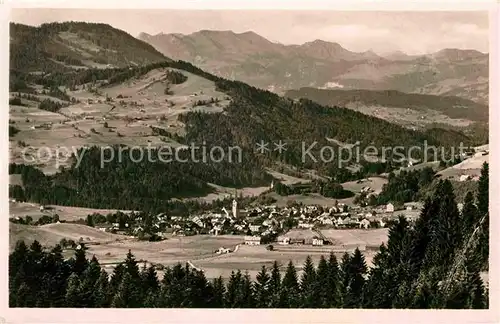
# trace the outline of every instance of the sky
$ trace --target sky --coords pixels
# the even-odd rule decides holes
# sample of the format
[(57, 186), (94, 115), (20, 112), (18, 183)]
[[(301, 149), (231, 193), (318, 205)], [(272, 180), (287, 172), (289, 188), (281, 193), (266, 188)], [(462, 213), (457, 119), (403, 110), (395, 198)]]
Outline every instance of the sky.
[(317, 39), (339, 43), (348, 50), (359, 52), (370, 50), (383, 54), (395, 51), (402, 51), (408, 54), (421, 54), (435, 52), (445, 48), (473, 49), (486, 53), (489, 46), (488, 13), (484, 11), (462, 11), (402, 12), (388, 11), (384, 12), (338, 11), (281, 11), (248, 10), (244, 11), (228, 10), (176, 10), (158, 9), (154, 10), (120, 9), (60, 9), (31, 8), (27, 9), (12, 9), (11, 21), (35, 26), (46, 22), (81, 21), (106, 23), (123, 30), (136, 37), (143, 31), (150, 34), (165, 33), (176, 33), (189, 34), (203, 29), (214, 30), (230, 30), (237, 32), (253, 31), (269, 40), (285, 44), (300, 44)]

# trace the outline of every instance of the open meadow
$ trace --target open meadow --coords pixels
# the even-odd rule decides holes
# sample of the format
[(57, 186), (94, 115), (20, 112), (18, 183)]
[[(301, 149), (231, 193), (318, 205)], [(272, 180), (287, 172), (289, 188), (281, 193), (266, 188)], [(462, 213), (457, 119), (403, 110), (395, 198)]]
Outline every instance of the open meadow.
[[(9, 213), (10, 217), (23, 217), (30, 216), (35, 221), (44, 215), (51, 216), (58, 215), (61, 221), (77, 221), (80, 219), (85, 219), (89, 214), (98, 213), (104, 215), (116, 213), (119, 210), (107, 209), (95, 209), (79, 207), (66, 206), (50, 205), (44, 206), (43, 210), (40, 210), (41, 205), (40, 204), (24, 202), (11, 202), (9, 204)], [(127, 213), (131, 211), (122, 211), (123, 212)]]
[[(75, 150), (82, 147), (121, 144), (132, 146), (149, 146), (153, 147), (166, 146), (176, 147), (180, 145), (169, 137), (153, 131), (152, 126), (171, 134), (184, 134), (184, 125), (177, 120), (179, 114), (191, 111), (220, 112), (229, 104), (230, 98), (225, 94), (216, 90), (213, 82), (185, 71), (176, 71), (185, 75), (187, 79), (184, 83), (171, 85), (164, 76), (170, 69), (155, 69), (146, 74), (119, 84), (102, 87), (97, 93), (86, 89), (65, 89), (68, 96), (74, 98), (77, 102), (69, 102), (45, 95), (32, 95), (31, 99), (22, 98), (22, 105), (10, 105), (10, 122), (20, 131), (10, 138), (10, 163), (32, 164), (38, 161), (37, 166), (48, 174), (56, 172), (59, 166), (68, 166), (71, 162), (70, 155)], [(51, 112), (39, 109), (39, 102), (47, 98), (66, 105), (57, 112)], [(44, 147), (41, 158), (37, 155), (40, 147)], [(17, 93), (10, 93), (13, 98)]]
[[(129, 249), (135, 255), (136, 259), (150, 263), (171, 266), (179, 262), (183, 264), (188, 263), (192, 266), (204, 271), (207, 278), (215, 278), (221, 276), (228, 279), (230, 272), (237, 269), (250, 274), (253, 278), (264, 264), (268, 269), (276, 259), (283, 271), (290, 260), (293, 262), (299, 272), (308, 254), (316, 264), (322, 255), (327, 258), (332, 251), (340, 259), (345, 251), (351, 252), (358, 246), (363, 252), (369, 266), (376, 250), (367, 248), (378, 246), (387, 240), (387, 229), (369, 230), (328, 230), (322, 231), (323, 235), (332, 240), (333, 244), (317, 247), (309, 245), (281, 245), (273, 243), (275, 249), (271, 251), (267, 249), (267, 245), (260, 245), (254, 246), (244, 245), (244, 236), (229, 235), (213, 236), (207, 235), (185, 236), (169, 236), (166, 240), (159, 242), (140, 241), (135, 238), (128, 236), (108, 233), (83, 225), (67, 223), (57, 223), (40, 226), (32, 226), (9, 223), (9, 243), (11, 251), (18, 240), (25, 240), (29, 245), (34, 239), (39, 240), (42, 245), (53, 246), (64, 238), (84, 242), (88, 248), (88, 257), (96, 256), (101, 264), (110, 272), (117, 263), (124, 260)], [(293, 230), (289, 235), (300, 237), (312, 237), (314, 232), (307, 230)], [(221, 247), (227, 248), (234, 252), (226, 254), (218, 254), (214, 253)], [(72, 256), (72, 250), (67, 250), (64, 255), (68, 257)]]

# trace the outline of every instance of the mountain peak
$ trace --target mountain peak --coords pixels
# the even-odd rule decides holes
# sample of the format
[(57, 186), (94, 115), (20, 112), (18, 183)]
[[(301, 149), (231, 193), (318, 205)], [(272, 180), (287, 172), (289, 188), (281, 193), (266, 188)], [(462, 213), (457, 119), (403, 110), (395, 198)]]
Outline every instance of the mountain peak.
[(441, 59), (453, 61), (474, 58), (483, 57), (488, 54), (480, 52), (476, 50), (466, 49), (467, 50), (462, 49), (452, 48), (446, 48), (431, 54), (429, 56), (435, 59)]
[(153, 35), (143, 32), (142, 32), (136, 37), (141, 40), (147, 40), (154, 36)]
[(335, 42), (331, 42), (319, 39), (316, 39), (316, 40), (304, 43), (303, 46), (320, 46), (334, 48), (343, 49), (343, 48), (339, 43)]

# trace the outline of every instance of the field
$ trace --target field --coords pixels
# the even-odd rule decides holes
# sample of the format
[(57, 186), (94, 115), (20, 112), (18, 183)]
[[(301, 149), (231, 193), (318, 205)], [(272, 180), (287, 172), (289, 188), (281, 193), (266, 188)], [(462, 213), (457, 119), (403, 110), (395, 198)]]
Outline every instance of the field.
[[(46, 207), (44, 211), (40, 211), (40, 204), (16, 202), (9, 202), (9, 217), (20, 217), (31, 216), (35, 221), (44, 215), (52, 216), (56, 214), (59, 215), (59, 220), (72, 221), (76, 221), (81, 218), (85, 219), (87, 215), (95, 213), (106, 215), (109, 213), (116, 213), (118, 210), (100, 209), (94, 209), (78, 207), (60, 206), (55, 205), (43, 206)], [(125, 213), (130, 211), (121, 211)]]
[[(474, 156), (463, 161), (451, 167), (438, 172), (443, 178), (447, 178), (457, 180), (459, 179), (461, 175), (479, 176), (483, 163), (489, 161), (489, 155), (481, 155), (479, 152), (478, 156), (474, 155)], [(481, 146), (480, 149), (488, 149), (488, 146)], [(479, 150), (478, 148), (475, 149)]]
[(258, 196), (266, 191), (270, 190), (270, 187), (246, 187), (237, 189), (226, 187), (220, 186), (215, 184), (207, 183), (216, 190), (203, 197), (197, 198), (206, 202), (211, 202), (218, 199), (224, 199), (232, 195), (234, 196), (236, 194), (238, 196), (251, 197)]
[(468, 119), (452, 118), (435, 110), (428, 109), (426, 110), (418, 110), (406, 108), (392, 107), (387, 107), (379, 105), (369, 105), (357, 102), (351, 102), (346, 105), (347, 108), (391, 122), (397, 124), (410, 128), (423, 128), (434, 123), (447, 124), (456, 127), (466, 127), (472, 124), (474, 122)]
[[(216, 90), (213, 82), (187, 72), (182, 71), (188, 78), (184, 83), (170, 86), (170, 94), (163, 93), (168, 83), (163, 79), (167, 69), (156, 69), (142, 76), (117, 85), (108, 86), (100, 89), (98, 93), (92, 93), (87, 90), (79, 89), (72, 91), (67, 90), (67, 94), (80, 101), (62, 109), (55, 113), (38, 109), (38, 102), (22, 98), (23, 106), (10, 105), (10, 120), (20, 132), (10, 139), (10, 161), (18, 163), (35, 164), (48, 174), (56, 172), (60, 165), (68, 165), (71, 161), (69, 157), (73, 151), (84, 146), (123, 144), (130, 146), (178, 146), (179, 144), (167, 137), (153, 134), (151, 125), (172, 133), (182, 134), (185, 128), (177, 119), (178, 115), (190, 111), (219, 112), (229, 103), (229, 96)], [(40, 147), (44, 147), (45, 155), (40, 159), (37, 155)], [(22, 154), (24, 148), (29, 146), (27, 157)], [(212, 98), (217, 99), (219, 103), (207, 104)], [(38, 95), (39, 101), (48, 96)], [(61, 101), (56, 98), (50, 97), (51, 101)], [(60, 151), (65, 157), (56, 152), (60, 146)], [(11, 92), (11, 98), (16, 95)]]
[[(193, 261), (194, 265), (204, 270), (207, 277), (211, 278), (220, 276), (228, 277), (233, 269), (239, 269), (244, 272), (247, 271), (253, 279), (263, 265), (267, 268), (271, 267), (275, 259), (281, 266), (281, 270), (284, 271), (289, 261), (292, 261), (300, 274), (303, 265), (308, 255), (312, 258), (313, 262), (317, 264), (322, 255), (327, 259), (331, 251), (340, 259), (345, 251), (352, 252), (357, 246), (362, 250), (366, 249), (364, 253), (366, 259), (367, 265), (371, 265), (372, 259), (376, 252), (373, 248), (379, 247), (381, 243), (387, 241), (387, 229), (379, 229), (377, 230), (331, 230), (321, 231), (326, 237), (333, 240), (335, 244), (316, 247), (309, 245), (285, 245), (273, 244), (275, 251), (268, 251), (264, 245), (252, 246), (244, 245), (240, 246), (237, 252), (223, 255), (212, 258)], [(299, 238), (309, 238), (316, 234), (310, 230), (293, 230), (285, 235), (287, 236)]]
[(286, 185), (291, 185), (299, 183), (307, 183), (311, 181), (311, 180), (295, 177), (282, 173), (268, 169), (267, 172), (282, 183)]
[(313, 205), (330, 206), (334, 206), (336, 202), (345, 202), (352, 201), (352, 198), (347, 199), (337, 200), (330, 198), (324, 197), (318, 194), (298, 195), (281, 196), (274, 192), (267, 195), (277, 200), (272, 204), (281, 207), (285, 207), (289, 201), (293, 201), (298, 203), (302, 203), (305, 205)]
[(70, 239), (76, 242), (80, 241), (80, 239), (87, 244), (103, 244), (123, 240), (130, 240), (130, 238), (126, 236), (107, 233), (84, 225), (64, 223), (56, 223), (39, 226), (33, 226), (9, 223), (9, 246), (12, 250), (18, 240), (23, 240), (29, 245), (33, 240), (37, 240), (44, 246), (53, 246), (60, 242), (62, 238)]
[(379, 194), (382, 190), (383, 185), (387, 184), (388, 182), (389, 181), (385, 178), (379, 177), (369, 177), (371, 178), (364, 179), (362, 182), (358, 183), (358, 181), (347, 182), (342, 184), (343, 188), (347, 190), (351, 191), (355, 193), (360, 193), (362, 188), (367, 186), (371, 188), (376, 194)]
[[(208, 278), (214, 278), (220, 276), (227, 278), (233, 270), (239, 269), (243, 272), (247, 271), (253, 278), (263, 265), (270, 268), (275, 260), (279, 262), (283, 271), (290, 259), (299, 271), (307, 256), (311, 256), (313, 261), (317, 263), (322, 255), (326, 257), (333, 251), (339, 259), (345, 251), (352, 252), (357, 245), (363, 250), (367, 247), (379, 245), (387, 239), (387, 229), (373, 230), (331, 230), (323, 231), (324, 236), (334, 239), (335, 244), (321, 247), (305, 246), (284, 246), (275, 244), (275, 251), (268, 251), (265, 245), (255, 246), (241, 245), (245, 241), (243, 236), (224, 235), (218, 236), (201, 235), (185, 237), (178, 237), (172, 236), (161, 242), (154, 242), (140, 241), (131, 237), (103, 232), (97, 229), (83, 225), (63, 223), (57, 224), (50, 224), (37, 227), (10, 223), (9, 230), (10, 237), (9, 242), (11, 250), (15, 245), (16, 241), (22, 239), (29, 243), (36, 238), (42, 245), (51, 246), (56, 244), (63, 238), (72, 239), (78, 242), (81, 238), (87, 245), (89, 258), (94, 254), (108, 271), (112, 271), (113, 266), (122, 261), (130, 248), (136, 259), (166, 266), (171, 266), (179, 262), (186, 263), (203, 270)], [(294, 230), (290, 235), (309, 236), (313, 234), (311, 230)], [(370, 248), (363, 253), (369, 266), (375, 252)], [(228, 248), (235, 252), (219, 255), (214, 253), (221, 247)], [(66, 256), (72, 256), (68, 250)]]

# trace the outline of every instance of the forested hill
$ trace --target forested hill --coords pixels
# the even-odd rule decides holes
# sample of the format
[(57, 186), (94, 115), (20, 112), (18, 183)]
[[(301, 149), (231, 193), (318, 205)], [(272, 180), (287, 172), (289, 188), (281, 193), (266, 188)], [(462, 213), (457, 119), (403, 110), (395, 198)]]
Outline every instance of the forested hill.
[(109, 65), (115, 67), (136, 66), (168, 60), (165, 56), (156, 50), (152, 46), (137, 39), (125, 32), (106, 24), (79, 22), (65, 22), (63, 23), (49, 23), (36, 27), (13, 23), (10, 24), (10, 69), (28, 72), (41, 71), (48, 73), (56, 71), (90, 67), (105, 67)]
[(213, 113), (189, 112), (178, 117), (186, 126), (187, 134), (185, 138), (188, 141), (201, 140), (221, 144), (242, 145), (253, 149), (258, 140), (276, 141), (281, 139), (290, 143), (303, 142), (310, 143), (314, 141), (327, 144), (327, 138), (349, 143), (360, 142), (362, 148), (367, 145), (384, 146), (401, 146), (422, 145), (426, 140), (429, 145), (453, 144), (457, 145), (461, 142), (471, 144), (469, 139), (460, 132), (444, 131), (413, 131), (377, 118), (337, 106), (323, 106), (306, 99), (296, 100), (282, 97), (269, 91), (258, 89), (242, 82), (224, 79), (213, 75), (183, 61), (166, 61), (136, 68), (90, 69), (41, 76), (22, 73), (11, 73), (11, 91), (19, 91), (14, 87), (17, 80), (24, 84), (40, 84), (46, 86), (64, 86), (68, 87), (104, 80), (108, 83), (120, 83), (158, 68), (172, 68), (192, 73), (214, 82), (218, 90), (228, 94), (233, 100), (223, 113)]
[[(183, 61), (172, 61), (165, 58), (159, 62), (135, 67), (50, 70), (50, 66), (44, 66), (46, 73), (29, 73), (25, 70), (11, 70), (10, 81), (10, 92), (20, 96), (22, 92), (37, 93), (41, 87), (47, 91), (55, 88), (70, 93), (77, 88), (93, 88), (102, 93), (107, 93), (107, 87), (128, 82), (132, 79), (141, 77), (152, 71), (176, 70), (178, 74), (184, 73), (186, 78), (197, 76), (212, 82), (216, 89), (232, 100), (219, 112), (204, 112), (188, 109), (178, 115), (178, 121), (183, 127), (183, 132), (163, 135), (181, 144), (187, 145), (205, 143), (208, 148), (216, 146), (225, 148), (237, 146), (242, 150), (241, 161), (234, 163), (230, 161), (213, 162), (207, 151), (208, 163), (180, 163), (164, 166), (152, 163), (130, 163), (127, 167), (110, 164), (105, 168), (100, 167), (98, 148), (91, 149), (85, 156), (79, 168), (74, 166), (51, 176), (23, 177), (24, 188), (12, 188), (11, 196), (19, 200), (35, 201), (45, 204), (76, 205), (97, 208), (115, 208), (133, 210), (149, 209), (159, 211), (170, 199), (191, 196), (202, 196), (211, 191), (208, 183), (234, 188), (268, 186), (272, 180), (266, 169), (285, 165), (295, 172), (303, 173), (311, 169), (336, 181), (341, 173), (349, 172), (345, 167), (358, 163), (363, 165), (370, 164), (354, 156), (339, 168), (338, 148), (359, 142), (360, 151), (369, 146), (377, 146), (380, 155), (383, 148), (424, 146), (425, 141), (429, 145), (446, 147), (472, 144), (469, 138), (460, 132), (440, 130), (413, 131), (377, 118), (344, 108), (323, 106), (308, 100), (292, 100), (268, 91), (258, 89), (242, 82), (232, 81), (215, 76)], [(117, 57), (130, 57), (126, 49), (140, 41), (135, 40), (130, 44), (115, 45), (124, 52), (116, 52)], [(267, 152), (263, 154), (256, 152), (256, 142), (268, 142)], [(57, 53), (54, 47), (44, 47), (46, 62)], [(286, 142), (286, 151), (279, 154), (272, 143)], [(55, 24), (62, 30), (63, 26), (80, 26), (79, 23)], [(326, 146), (331, 148), (321, 160), (321, 149)], [(311, 145), (315, 146), (309, 151), (315, 159), (303, 154)], [(107, 101), (120, 102), (120, 97), (106, 97)], [(364, 178), (367, 174), (355, 174), (356, 179)], [(385, 153), (385, 158), (391, 160), (391, 151)], [(389, 169), (402, 165), (389, 163)], [(144, 49), (150, 48), (145, 45), (136, 47)], [(412, 158), (418, 158), (416, 150)], [(77, 30), (71, 29), (73, 33), (80, 34)], [(83, 29), (90, 28), (83, 23)]]
[(440, 112), (452, 118), (461, 118), (476, 121), (488, 122), (488, 106), (483, 104), (459, 97), (405, 93), (393, 90), (378, 91), (364, 90), (317, 89), (315, 88), (302, 88), (298, 90), (291, 90), (286, 92), (286, 96), (293, 99), (302, 98), (306, 98), (314, 101), (322, 105), (339, 106), (345, 106), (351, 103), (399, 108), (407, 108), (420, 111), (433, 110)]

